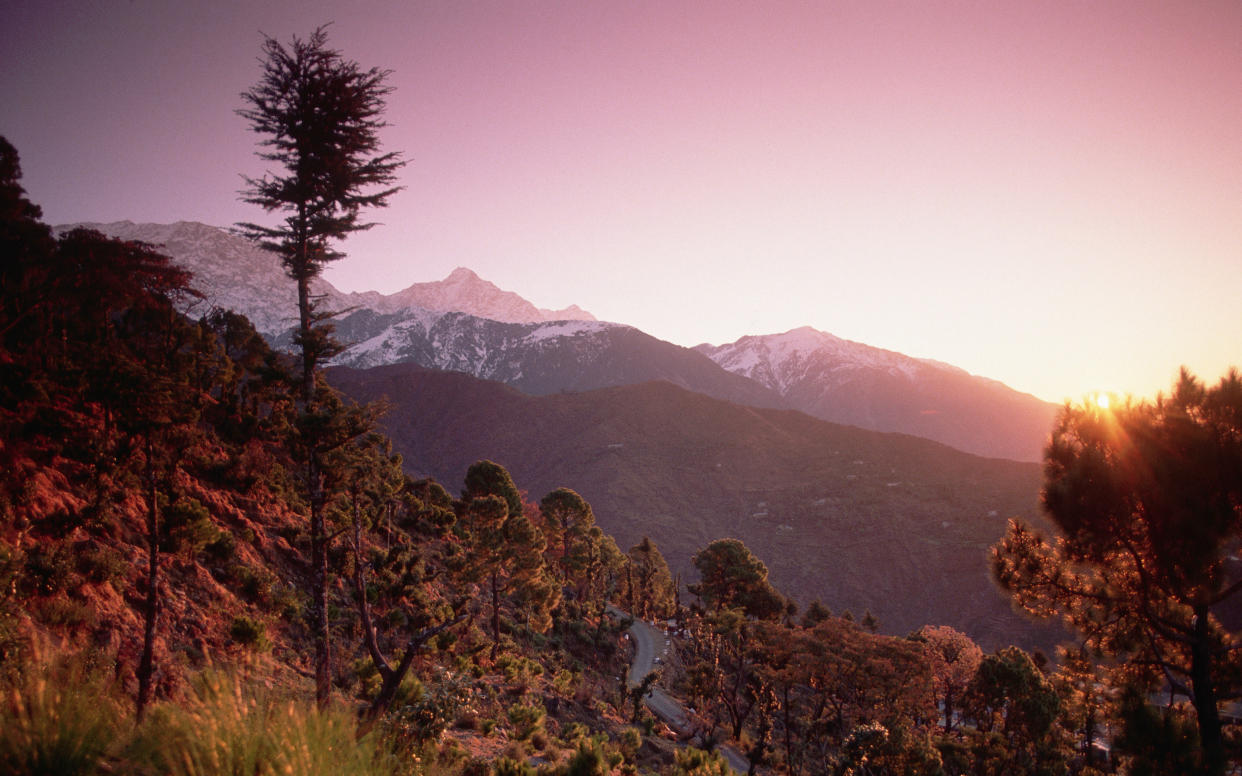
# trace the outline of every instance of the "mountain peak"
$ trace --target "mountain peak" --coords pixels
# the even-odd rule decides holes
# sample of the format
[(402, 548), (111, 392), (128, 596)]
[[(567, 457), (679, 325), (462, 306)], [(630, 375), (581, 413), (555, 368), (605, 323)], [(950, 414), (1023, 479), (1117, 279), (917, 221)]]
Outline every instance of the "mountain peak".
[(479, 281), (479, 276), (471, 269), (464, 267), (457, 267), (444, 279), (446, 283), (450, 282), (457, 283)]

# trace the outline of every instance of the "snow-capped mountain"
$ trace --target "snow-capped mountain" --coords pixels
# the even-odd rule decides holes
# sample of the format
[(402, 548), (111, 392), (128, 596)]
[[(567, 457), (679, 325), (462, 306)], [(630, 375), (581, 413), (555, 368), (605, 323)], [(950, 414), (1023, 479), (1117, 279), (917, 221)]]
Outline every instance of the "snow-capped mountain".
[(533, 323), (563, 321), (596, 321), (594, 316), (575, 305), (559, 310), (550, 310), (538, 308), (514, 292), (503, 291), (492, 283), (482, 279), (470, 269), (459, 267), (442, 281), (417, 283), (368, 305), (379, 311), (390, 312), (416, 307), (434, 311), (450, 311), (466, 312), (479, 317), (510, 323)]
[[(268, 339), (277, 339), (296, 323), (296, 290), (275, 256), (245, 238), (216, 227), (185, 221), (165, 225), (124, 221), (109, 223), (83, 223), (55, 227), (57, 234), (82, 226), (119, 239), (141, 241), (157, 246), (194, 275), (193, 286), (205, 294), (204, 309), (217, 306), (243, 312)], [(379, 292), (343, 293), (321, 277), (312, 281), (312, 293), (321, 296), (324, 310), (368, 309), (383, 314), (393, 314), (416, 308), (420, 311), (459, 312), (503, 322), (526, 323), (577, 320), (595, 321), (593, 316), (575, 305), (559, 311), (539, 309), (514, 292), (503, 291), (466, 268), (458, 268), (442, 281), (417, 283), (388, 296)]]
[(629, 326), (596, 321), (566, 321), (542, 323), (509, 323), (458, 313), (432, 313), (412, 308), (388, 315), (360, 309), (335, 322), (337, 337), (351, 346), (333, 361), (335, 365), (361, 368), (409, 362), (441, 370), (456, 371), (507, 384), (533, 395), (578, 391), (661, 380), (716, 398), (762, 407), (784, 407), (784, 402), (775, 393), (747, 378), (726, 371), (698, 352), (657, 339)]
[[(375, 292), (344, 294), (320, 277), (312, 286), (325, 310), (350, 310), (334, 320), (337, 338), (348, 347), (333, 362), (339, 366), (366, 367), (409, 362), (430, 368), (457, 371), (508, 384), (530, 394), (559, 393), (661, 380), (716, 398), (764, 407), (782, 407), (785, 402), (766, 388), (721, 368), (700, 353), (653, 338), (629, 326), (598, 321), (575, 305), (560, 311), (540, 310), (516, 293), (505, 291), (461, 267), (442, 281), (417, 283), (389, 296)], [(297, 307), (295, 287), (274, 256), (245, 239), (202, 223), (140, 224), (125, 221), (107, 224), (79, 224), (57, 227), (58, 234), (81, 225), (121, 239), (143, 241), (157, 246), (193, 275), (192, 285), (207, 297), (188, 312), (199, 315), (216, 306), (241, 312), (278, 348), (291, 349)]]
[[(823, 419), (881, 431), (894, 431), (933, 439), (978, 455), (1037, 461), (1057, 407), (954, 367), (863, 345), (805, 327), (777, 335), (743, 337), (735, 343), (689, 349), (655, 339), (632, 327), (599, 321), (575, 306), (559, 311), (540, 310), (519, 295), (502, 289), (461, 267), (441, 281), (414, 284), (394, 294), (343, 293), (321, 278), (312, 285), (324, 309), (351, 311), (335, 319), (337, 337), (348, 347), (334, 362), (339, 366), (366, 367), (408, 362), (506, 383), (530, 394), (548, 394), (664, 380), (705, 395), (753, 406), (794, 408)], [(83, 225), (115, 237), (152, 243), (194, 274), (193, 285), (207, 297), (188, 312), (194, 316), (218, 305), (245, 314), (275, 346), (289, 348), (296, 315), (296, 291), (275, 257), (244, 238), (201, 223), (143, 224), (123, 222), (56, 227), (57, 233)]]
[(929, 438), (980, 455), (1030, 461), (1040, 460), (1046, 433), (1051, 427), (1057, 406), (1013, 390), (996, 381), (975, 376), (948, 364), (915, 358), (849, 341), (805, 326), (782, 334), (746, 337), (721, 346), (701, 345), (696, 348), (727, 370), (749, 377), (777, 392), (795, 408), (822, 419), (882, 431), (896, 431)]

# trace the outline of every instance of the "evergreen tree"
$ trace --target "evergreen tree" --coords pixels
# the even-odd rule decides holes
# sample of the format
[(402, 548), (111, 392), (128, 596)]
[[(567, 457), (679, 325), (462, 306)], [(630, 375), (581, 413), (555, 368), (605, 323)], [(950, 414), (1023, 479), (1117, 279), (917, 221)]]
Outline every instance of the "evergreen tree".
[(1134, 668), (1151, 668), (1170, 689), (1189, 698), (1195, 709), (1205, 771), (1218, 774), (1225, 770), (1226, 756), (1219, 704), (1239, 698), (1242, 687), (1233, 679), (1242, 669), (1242, 658), (1235, 634), (1224, 624), (1242, 589), (1234, 554), (1242, 537), (1242, 378), (1233, 370), (1210, 389), (1183, 371), (1170, 396), (1151, 402), (1128, 402), (1105, 409), (1094, 405), (1068, 406), (1061, 413), (1046, 452), (1043, 506), (1063, 535), (1052, 543), (1016, 521), (993, 552), (995, 577), (1019, 604), (1037, 616), (1058, 617), (1081, 632), (1089, 648), (1122, 657)]
[(674, 601), (672, 577), (665, 559), (654, 542), (645, 535), (640, 542), (628, 551), (629, 564), (627, 568), (627, 594), (631, 614), (644, 619), (667, 615), (673, 611)]
[(934, 688), (943, 709), (944, 730), (951, 731), (954, 726), (954, 710), (975, 675), (983, 656), (981, 648), (967, 635), (949, 626), (923, 626), (912, 636), (912, 640), (923, 644), (931, 669)]
[[(237, 111), (263, 139), (259, 156), (282, 167), (282, 173), (247, 179), (243, 200), (283, 216), (281, 226), (271, 227), (250, 223), (240, 225), (242, 231), (279, 256), (287, 273), (297, 286), (299, 320), (296, 341), (301, 353), (302, 400), (306, 414), (314, 416), (322, 393), (316, 384), (317, 365), (339, 351), (324, 321), (332, 314), (319, 310), (310, 293), (310, 284), (328, 262), (342, 257), (329, 243), (371, 226), (358, 218), (363, 208), (384, 206), (399, 188), (390, 186), (403, 162), (397, 153), (380, 153), (379, 132), (389, 87), (384, 84), (390, 72), (373, 68), (365, 70), (328, 47), (326, 30), (320, 26), (305, 40), (294, 37), (288, 48), (269, 36), (264, 43), (263, 73), (259, 83), (240, 96), (248, 106)], [(317, 442), (310, 438), (303, 463), (310, 510), (317, 700), (325, 705), (330, 691), (330, 660), (327, 603), (327, 537), (323, 512), (327, 500)], [(314, 434), (317, 421), (303, 423), (303, 430)]]
[(701, 581), (690, 590), (700, 596), (708, 606), (718, 611), (727, 608), (738, 608), (749, 616), (761, 619), (772, 619), (779, 617), (784, 607), (784, 599), (767, 580), (768, 569), (741, 541), (734, 539), (721, 539), (711, 543), (694, 555), (693, 562), (700, 573)]
[(493, 642), (491, 656), (495, 661), (500, 651), (500, 623), (502, 598), (512, 596), (535, 630), (544, 631), (550, 624), (549, 615), (559, 601), (559, 595), (545, 572), (543, 560), (546, 542), (543, 534), (524, 513), (520, 495), (507, 470), (494, 462), (483, 460), (471, 465), (467, 472), (460, 513), (455, 529), (465, 545), (468, 559), (465, 574), (466, 579), (486, 586), (490, 603)]
[(540, 512), (544, 519), (547, 529), (558, 541), (560, 551), (559, 564), (562, 579), (568, 587), (577, 574), (583, 571), (589, 562), (589, 549), (594, 518), (590, 505), (576, 492), (568, 488), (558, 488), (545, 496), (540, 503)]

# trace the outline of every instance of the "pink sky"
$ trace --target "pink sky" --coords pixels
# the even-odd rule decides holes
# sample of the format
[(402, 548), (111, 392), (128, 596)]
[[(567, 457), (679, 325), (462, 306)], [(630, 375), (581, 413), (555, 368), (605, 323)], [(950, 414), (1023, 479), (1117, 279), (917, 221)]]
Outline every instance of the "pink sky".
[(330, 43), (361, 63), (393, 69), (386, 142), (409, 157), (401, 192), (371, 232), (351, 239), (327, 277), (342, 289), (392, 291), (466, 267), (546, 308), (573, 304), (684, 346), (810, 326), (864, 343), (951, 363), (1054, 401), (1102, 388), (1147, 395), (1168, 386), (1181, 363), (1212, 380), (1242, 357), (1242, 2), (876, 2), (747, 3), (601, 2), (185, 3), (136, 1), (9, 3), (0, 12), (0, 129), (21, 152), (27, 190), (50, 222), (195, 220), (221, 225), (260, 217), (236, 199), (240, 173), (260, 173), (253, 136), (233, 111), (258, 74), (260, 30), (284, 40), (331, 20)]

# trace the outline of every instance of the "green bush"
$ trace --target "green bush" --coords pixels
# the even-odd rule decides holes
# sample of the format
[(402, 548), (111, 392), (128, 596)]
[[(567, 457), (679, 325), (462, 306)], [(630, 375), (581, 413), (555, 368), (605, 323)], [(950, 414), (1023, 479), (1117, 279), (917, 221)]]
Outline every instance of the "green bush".
[(98, 618), (94, 608), (88, 603), (68, 597), (57, 597), (46, 601), (37, 607), (36, 612), (37, 619), (46, 625), (72, 629), (94, 625)]
[(258, 651), (267, 651), (270, 647), (270, 643), (266, 634), (266, 627), (260, 620), (243, 615), (234, 618), (229, 629), (229, 635), (235, 642)]
[(519, 741), (523, 741), (527, 739), (535, 732), (541, 728), (547, 712), (540, 704), (526, 705), (516, 705), (508, 709), (507, 716), (513, 729), (512, 738)]
[(492, 772), (494, 776), (536, 776), (536, 772), (535, 768), (523, 761), (514, 760), (508, 757), (500, 757), (493, 764)]
[(206, 545), (203, 549), (204, 553), (213, 561), (223, 563), (231, 560), (235, 557), (237, 541), (233, 534), (227, 531), (219, 531), (217, 538)]
[(219, 539), (221, 533), (211, 520), (209, 511), (198, 500), (191, 498), (181, 498), (166, 507), (163, 514), (163, 526), (164, 530), (161, 543), (161, 550), (172, 553), (183, 552), (192, 556), (202, 551), (205, 547)]
[(35, 544), (26, 551), (23, 571), (19, 580), (19, 588), (25, 596), (44, 596), (53, 594), (67, 588), (75, 565), (68, 549), (61, 545)]
[(106, 546), (86, 547), (77, 555), (77, 568), (84, 578), (97, 584), (111, 583), (124, 577), (129, 569), (130, 564), (125, 555), (118, 550)]
[(575, 752), (570, 758), (566, 766), (565, 776), (607, 776), (610, 769), (606, 758), (598, 742), (588, 739), (580, 742)]

